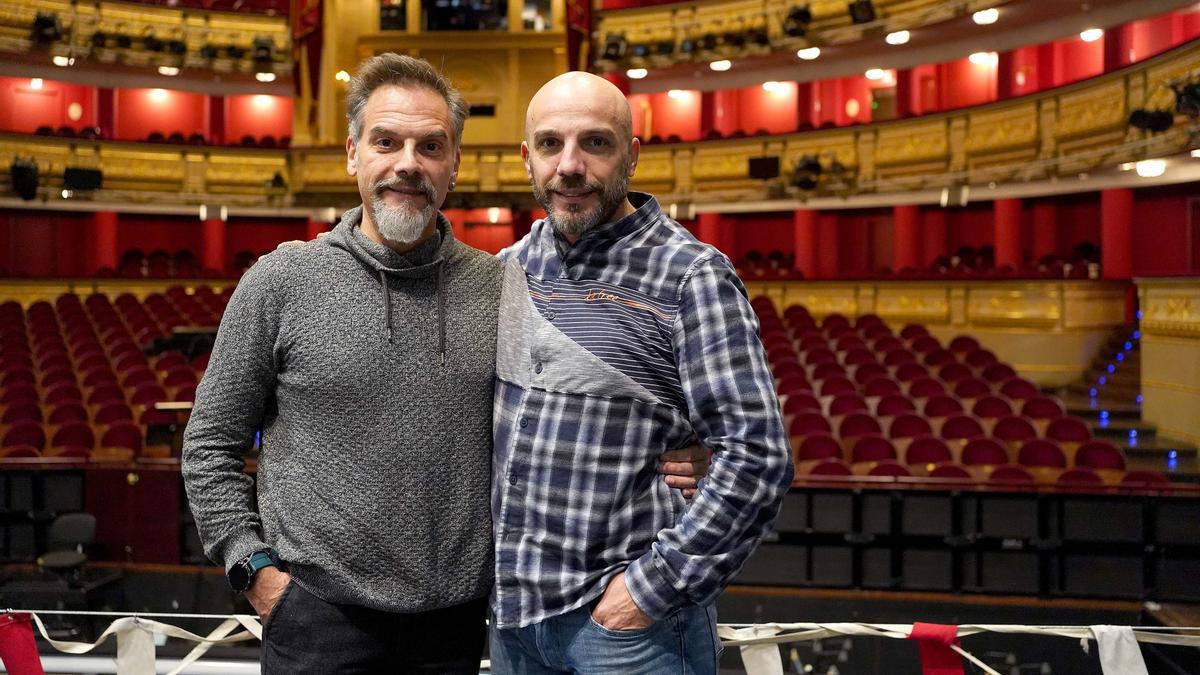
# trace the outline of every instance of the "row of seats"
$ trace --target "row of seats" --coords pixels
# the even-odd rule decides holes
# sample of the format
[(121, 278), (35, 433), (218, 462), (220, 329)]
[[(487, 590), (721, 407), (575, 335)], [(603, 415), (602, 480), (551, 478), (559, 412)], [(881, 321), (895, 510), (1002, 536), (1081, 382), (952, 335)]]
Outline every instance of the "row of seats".
[[(48, 125), (36, 127), (35, 136), (54, 136), (62, 138), (77, 138), (87, 140), (106, 140), (106, 135), (101, 127), (93, 126), (76, 127), (68, 125), (62, 125), (56, 128)], [(213, 144), (206, 135), (196, 132), (187, 135), (178, 131), (167, 133), (160, 131), (151, 131), (142, 141), (150, 143), (201, 146), (207, 146)], [(290, 148), (291, 137), (286, 135), (278, 138), (270, 134), (256, 136), (247, 134), (235, 141), (231, 140), (224, 145), (246, 148), (260, 148), (265, 149)]]
[(139, 454), (154, 456), (170, 452), (165, 447), (146, 447), (146, 431), (154, 426), (175, 424), (176, 414), (155, 409), (155, 404), (165, 401), (191, 401), (208, 359), (205, 354), (189, 362), (180, 352), (167, 352), (151, 359), (142, 350), (178, 326), (215, 325), (228, 297), (204, 286), (192, 294), (177, 286), (162, 294), (150, 294), (144, 302), (127, 293), (112, 302), (103, 294), (92, 294), (82, 301), (75, 294), (63, 294), (53, 304), (38, 301), (25, 310), (15, 301), (0, 305), (0, 438), (0, 457), (91, 457), (95, 459), (126, 459)]
[(799, 476), (825, 471), (850, 475), (900, 475), (920, 477), (961, 470), (977, 480), (990, 480), (997, 467), (1020, 467), (1041, 482), (1052, 482), (1073, 471), (1098, 471), (1103, 481), (1112, 482), (1122, 477), (1126, 464), (1122, 450), (1109, 443), (1092, 439), (1090, 427), (1083, 420), (1067, 415), (1061, 400), (1042, 393), (970, 336), (959, 336), (944, 345), (923, 326), (911, 323), (895, 334), (879, 316), (867, 314), (852, 321), (840, 313), (827, 315), (818, 322), (802, 305), (789, 306), (781, 316), (768, 298), (759, 296), (753, 302), (785, 416)]

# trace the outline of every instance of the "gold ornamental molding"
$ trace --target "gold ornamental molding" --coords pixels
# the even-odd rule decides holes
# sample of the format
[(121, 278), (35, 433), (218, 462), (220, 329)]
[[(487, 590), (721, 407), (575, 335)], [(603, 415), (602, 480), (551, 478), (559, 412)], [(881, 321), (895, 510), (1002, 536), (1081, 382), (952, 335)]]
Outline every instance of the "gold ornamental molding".
[(1138, 279), (1141, 316), (1140, 328), (1144, 336), (1150, 339), (1157, 337), (1170, 337), (1200, 339), (1200, 278), (1167, 278), (1163, 279)]

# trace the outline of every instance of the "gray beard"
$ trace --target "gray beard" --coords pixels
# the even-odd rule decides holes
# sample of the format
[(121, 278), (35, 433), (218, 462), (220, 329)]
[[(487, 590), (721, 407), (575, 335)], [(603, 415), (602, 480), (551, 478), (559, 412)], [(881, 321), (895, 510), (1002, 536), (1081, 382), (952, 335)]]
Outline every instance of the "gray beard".
[(414, 211), (405, 207), (393, 208), (385, 204), (381, 198), (377, 197), (372, 200), (371, 209), (374, 222), (380, 234), (385, 240), (405, 245), (411, 244), (419, 240), (435, 216), (436, 208), (432, 203), (428, 203), (424, 208), (418, 211)]
[(627, 171), (621, 171), (609, 185), (592, 184), (592, 188), (599, 192), (600, 198), (596, 208), (585, 212), (580, 204), (569, 205), (566, 210), (555, 210), (549, 194), (552, 181), (545, 187), (541, 187), (531, 180), (531, 186), (535, 199), (547, 212), (550, 221), (556, 232), (567, 237), (579, 237), (598, 226), (607, 222), (623, 200), (628, 196), (629, 178)]

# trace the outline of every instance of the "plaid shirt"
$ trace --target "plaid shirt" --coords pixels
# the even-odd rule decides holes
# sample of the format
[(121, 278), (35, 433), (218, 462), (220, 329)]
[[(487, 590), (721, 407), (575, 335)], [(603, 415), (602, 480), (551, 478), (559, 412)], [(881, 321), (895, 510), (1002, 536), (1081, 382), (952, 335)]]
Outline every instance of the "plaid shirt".
[[(535, 223), (529, 235), (500, 255), (507, 260), (501, 310), (494, 422), (493, 516), (496, 545), (495, 625), (500, 628), (526, 626), (582, 606), (602, 594), (611, 578), (623, 570), (633, 599), (648, 616), (659, 620), (685, 604), (711, 604), (768, 531), (792, 477), (791, 456), (771, 376), (745, 290), (727, 259), (663, 214), (654, 197), (630, 193), (637, 212), (585, 235), (568, 248), (545, 219)], [(695, 498), (688, 502), (656, 472), (660, 454), (698, 441), (715, 452), (712, 465)]]

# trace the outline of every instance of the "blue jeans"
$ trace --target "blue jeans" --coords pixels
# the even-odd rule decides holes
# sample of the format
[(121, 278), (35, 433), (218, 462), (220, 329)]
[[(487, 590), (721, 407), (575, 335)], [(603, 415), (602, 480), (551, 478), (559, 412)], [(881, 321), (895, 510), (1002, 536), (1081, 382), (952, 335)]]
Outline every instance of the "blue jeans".
[(490, 641), (491, 672), (495, 675), (538, 675), (554, 673), (576, 673), (583, 675), (636, 674), (716, 675), (719, 644), (716, 635), (716, 608), (693, 606), (684, 608), (647, 628), (629, 631), (610, 631), (591, 619), (591, 604), (570, 612), (524, 628), (491, 630)]

